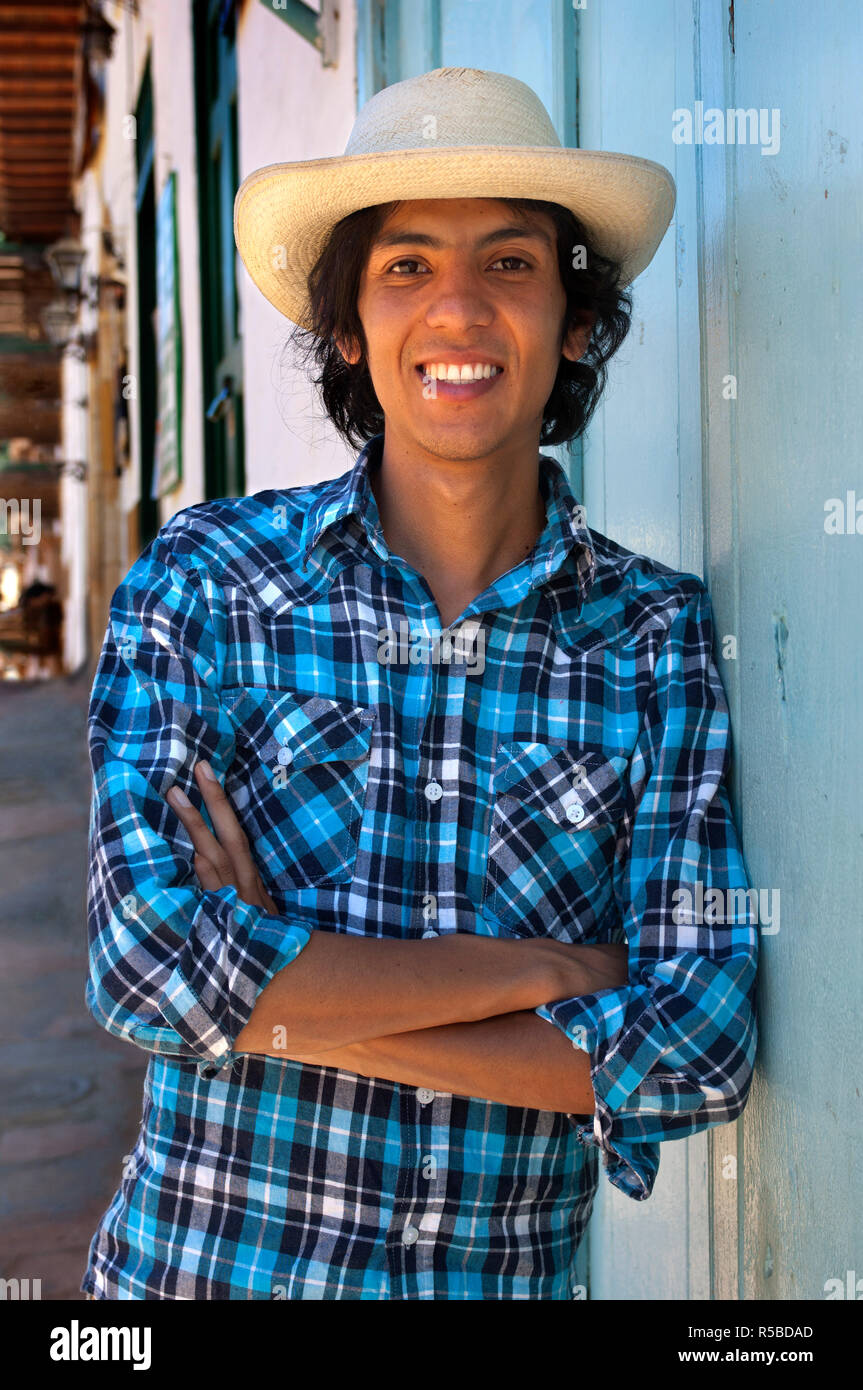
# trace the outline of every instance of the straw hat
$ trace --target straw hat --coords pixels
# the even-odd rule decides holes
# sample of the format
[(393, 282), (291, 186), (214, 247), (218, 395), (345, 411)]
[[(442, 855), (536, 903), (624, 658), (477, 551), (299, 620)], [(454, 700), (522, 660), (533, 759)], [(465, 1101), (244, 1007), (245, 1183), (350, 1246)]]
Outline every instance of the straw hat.
[(371, 98), (357, 115), (344, 155), (266, 166), (250, 174), (240, 185), (234, 205), (234, 232), (239, 253), (253, 281), (271, 303), (296, 324), (309, 328), (306, 278), (334, 224), (357, 209), (391, 201), (438, 198), (527, 198), (551, 201), (568, 208), (583, 222), (599, 252), (622, 262), (624, 287), (649, 264), (671, 220), (677, 191), (670, 172), (659, 163), (625, 154), (562, 147), (546, 110), (533, 90), (514, 76), (475, 68), (438, 68), (384, 88)]

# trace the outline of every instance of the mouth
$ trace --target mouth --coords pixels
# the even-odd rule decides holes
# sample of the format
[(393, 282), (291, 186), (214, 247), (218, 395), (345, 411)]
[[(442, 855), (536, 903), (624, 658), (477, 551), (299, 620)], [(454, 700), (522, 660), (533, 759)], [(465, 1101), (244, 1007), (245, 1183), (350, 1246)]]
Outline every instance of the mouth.
[(504, 373), (504, 368), (496, 364), (480, 363), (469, 365), (439, 363), (417, 364), (415, 371), (422, 382), (424, 398), (458, 401), (472, 400), (491, 391)]

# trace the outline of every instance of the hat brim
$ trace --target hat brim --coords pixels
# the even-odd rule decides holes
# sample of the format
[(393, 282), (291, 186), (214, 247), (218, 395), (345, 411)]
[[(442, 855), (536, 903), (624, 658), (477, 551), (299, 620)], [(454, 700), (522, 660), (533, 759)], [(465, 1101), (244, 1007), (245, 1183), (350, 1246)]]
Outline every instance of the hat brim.
[(598, 252), (622, 263), (622, 286), (628, 285), (651, 261), (671, 221), (677, 194), (670, 171), (656, 162), (625, 154), (568, 148), (463, 146), (448, 148), (418, 148), (270, 165), (254, 171), (241, 183), (234, 203), (234, 233), (239, 254), (254, 283), (274, 306), (291, 321), (309, 329), (306, 279), (335, 223), (358, 209), (396, 200), (443, 198), (528, 198), (554, 202), (570, 209), (584, 224)]

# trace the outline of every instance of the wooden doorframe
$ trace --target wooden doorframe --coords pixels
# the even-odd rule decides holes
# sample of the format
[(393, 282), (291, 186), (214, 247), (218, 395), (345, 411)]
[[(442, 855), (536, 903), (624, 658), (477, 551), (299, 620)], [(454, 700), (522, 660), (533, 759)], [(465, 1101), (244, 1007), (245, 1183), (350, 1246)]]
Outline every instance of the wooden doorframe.
[(151, 64), (148, 56), (140, 83), (135, 110), (135, 211), (137, 282), (138, 422), (140, 495), (137, 513), (138, 523), (137, 532), (138, 546), (142, 548), (155, 537), (159, 526), (159, 503), (151, 496), (155, 471), (155, 449), (157, 418), (157, 355), (153, 316), (156, 306), (156, 201), (154, 163), (155, 131)]
[(238, 183), (238, 91), (235, 30), (236, 6), (226, 7), (218, 0), (193, 0), (193, 32), (199, 219), (199, 256), (201, 283), (203, 408), (204, 418), (205, 498), (245, 495), (246, 485), (243, 402), (243, 365), (239, 299), (233, 231), (233, 203)]

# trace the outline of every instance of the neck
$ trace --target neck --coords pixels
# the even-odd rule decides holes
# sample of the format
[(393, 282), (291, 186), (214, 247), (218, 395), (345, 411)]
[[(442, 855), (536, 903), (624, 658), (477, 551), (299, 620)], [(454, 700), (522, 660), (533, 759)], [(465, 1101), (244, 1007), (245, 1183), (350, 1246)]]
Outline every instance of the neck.
[(524, 559), (535, 545), (546, 523), (546, 509), (539, 485), (539, 446), (516, 453), (502, 451), (483, 458), (453, 461), (432, 456), (424, 451), (389, 441), (386, 435), (379, 468), (369, 474), (387, 547), (423, 575), (437, 599), (445, 625), (492, 582)]

